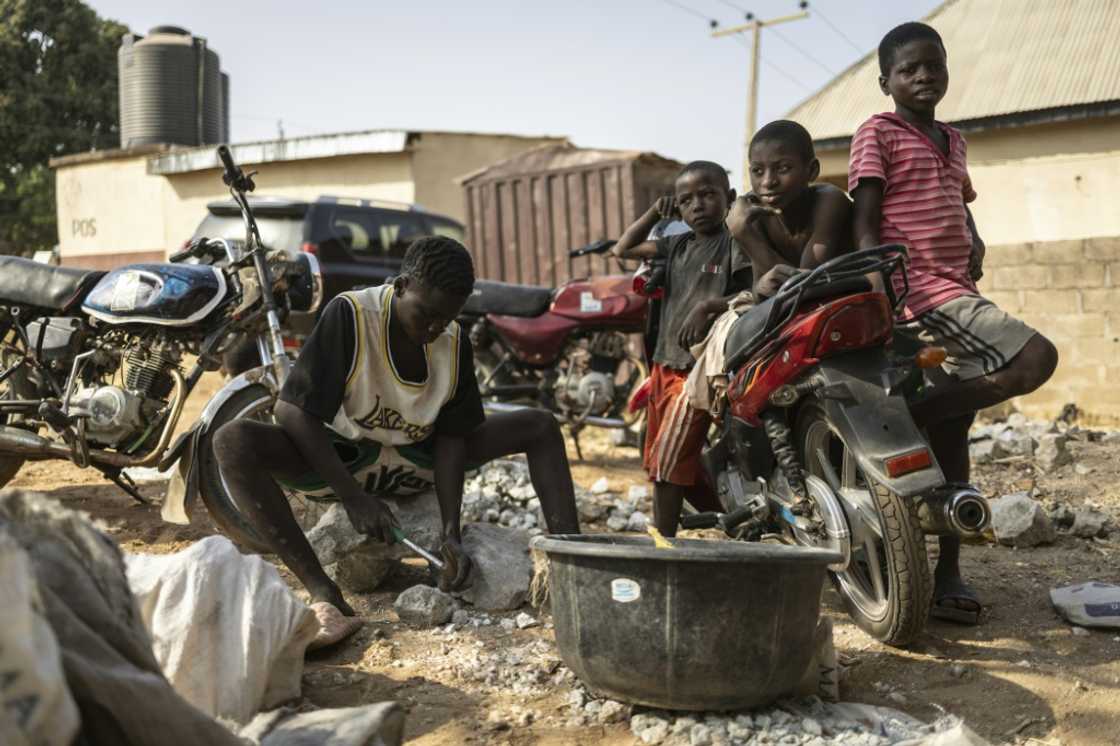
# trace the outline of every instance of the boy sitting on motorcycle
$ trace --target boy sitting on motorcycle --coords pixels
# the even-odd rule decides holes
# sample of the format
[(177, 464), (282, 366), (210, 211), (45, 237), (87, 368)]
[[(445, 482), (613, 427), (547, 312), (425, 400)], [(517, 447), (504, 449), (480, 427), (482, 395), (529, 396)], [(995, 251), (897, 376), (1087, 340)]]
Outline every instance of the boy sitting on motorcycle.
[[(379, 495), (398, 485), (436, 489), (443, 527), (443, 572), (439, 584), (446, 590), (461, 587), (468, 578), (470, 562), (461, 545), (460, 513), (465, 470), (503, 456), (524, 452), (550, 532), (575, 534), (579, 529), (572, 481), (561, 431), (550, 413), (533, 410), (484, 416), (475, 375), (471, 342), (455, 320), (475, 286), (472, 259), (462, 244), (441, 236), (414, 241), (404, 257), (400, 275), (390, 284), (342, 294), (327, 306), (295, 363), (275, 406), (276, 425), (241, 418), (225, 425), (216, 433), (215, 448), (223, 475), (235, 500), (317, 602), (325, 602), (347, 616), (356, 614), (324, 569), (296, 520), (278, 481), (303, 483), (318, 478), (343, 505), (355, 530), (390, 544), (398, 521)], [(393, 458), (392, 477), (361, 485), (353, 475), (353, 469)], [(426, 459), (409, 458), (416, 451), (426, 451)]]
[[(684, 384), (695, 361), (689, 349), (703, 339), (714, 319), (725, 311), (730, 299), (750, 286), (750, 265), (725, 224), (729, 206), (736, 199), (725, 170), (715, 162), (697, 161), (686, 165), (675, 181), (673, 196), (664, 196), (626, 230), (614, 248), (615, 255), (624, 258), (665, 259), (666, 273), (657, 339), (653, 357), (644, 464), (654, 485), (654, 523), (664, 536), (675, 536), (684, 498), (700, 511), (719, 508), (703, 480), (700, 456), (711, 420), (707, 412), (691, 407)], [(652, 241), (644, 240), (658, 220), (679, 215), (689, 225), (689, 232)]]
[(821, 172), (810, 134), (797, 122), (778, 120), (765, 125), (753, 137), (749, 147), (749, 175), (752, 192), (737, 199), (731, 209), (727, 221), (728, 228), (750, 258), (755, 280), (753, 290), (756, 299), (761, 300), (775, 294), (784, 282), (800, 269), (811, 269), (849, 249), (851, 244), (851, 201), (842, 190), (830, 184), (813, 184)]
[[(859, 250), (885, 243), (903, 243), (909, 248), (909, 290), (897, 334), (947, 349), (949, 357), (927, 382), (928, 396), (912, 405), (913, 420), (927, 431), (933, 451), (948, 482), (967, 482), (970, 474), (968, 432), (978, 410), (1035, 390), (1051, 376), (1058, 362), (1054, 344), (980, 295), (975, 282), (980, 278), (984, 247), (966, 204), (977, 198), (967, 173), (965, 140), (958, 131), (935, 120), (935, 107), (948, 91), (947, 54), (939, 34), (927, 24), (906, 23), (888, 32), (879, 45), (880, 88), (894, 100), (895, 112), (873, 115), (857, 130), (851, 145), (849, 188), (855, 203), (855, 237)], [(942, 536), (935, 575), (933, 616), (973, 624), (978, 622), (982, 603), (959, 574), (959, 537)]]

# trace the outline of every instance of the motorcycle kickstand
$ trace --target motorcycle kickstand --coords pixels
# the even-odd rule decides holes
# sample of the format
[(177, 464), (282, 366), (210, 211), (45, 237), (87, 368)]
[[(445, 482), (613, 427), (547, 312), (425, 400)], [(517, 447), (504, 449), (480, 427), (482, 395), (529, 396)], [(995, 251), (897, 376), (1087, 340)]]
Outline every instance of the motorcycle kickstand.
[(102, 474), (119, 488), (139, 503), (146, 506), (151, 504), (151, 501), (140, 493), (134, 481), (118, 467), (110, 467), (108, 468), (99, 468)]
[(584, 458), (581, 447), (579, 435), (584, 426), (582, 423), (575, 422), (570, 424), (569, 427), (570, 434), (576, 451), (577, 459), (582, 462)]

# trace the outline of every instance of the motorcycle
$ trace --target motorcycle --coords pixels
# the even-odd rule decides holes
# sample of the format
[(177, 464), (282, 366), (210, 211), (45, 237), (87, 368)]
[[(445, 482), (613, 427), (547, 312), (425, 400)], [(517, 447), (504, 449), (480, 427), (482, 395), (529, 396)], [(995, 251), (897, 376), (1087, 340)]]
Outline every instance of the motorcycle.
[[(905, 247), (893, 245), (847, 254), (789, 279), (775, 296), (744, 313), (729, 331), (725, 346), (727, 387), (721, 401), (715, 438), (702, 455), (705, 471), (724, 511), (685, 515), (680, 524), (687, 528), (719, 528), (732, 538), (755, 540), (767, 538), (837, 551), (843, 559), (828, 569), (847, 612), (862, 629), (885, 644), (905, 645), (923, 631), (933, 597), (924, 535), (979, 536), (991, 521), (988, 502), (969, 485), (947, 484), (925, 437), (912, 420), (907, 401), (919, 393), (923, 368), (937, 367), (945, 358), (944, 348), (892, 349), (893, 321), (908, 287), (895, 294), (890, 276), (904, 269)], [(873, 291), (868, 275), (881, 274), (886, 292)]]
[[(578, 435), (587, 426), (624, 430), (638, 425), (643, 413), (631, 411), (627, 404), (632, 394), (649, 373), (642, 352), (635, 350), (630, 337), (645, 332), (647, 316), (647, 297), (634, 292), (630, 275), (611, 275), (570, 281), (555, 289), (479, 280), (459, 319), (469, 331), (475, 354), (475, 370), (485, 409), (492, 412), (513, 411), (527, 406), (547, 409), (571, 429), (578, 456), (582, 458)], [(616, 242), (604, 240), (568, 252), (574, 258), (607, 252)]]
[[(280, 330), (289, 312), (315, 313), (322, 299), (322, 278), (316, 258), (308, 253), (292, 259), (282, 252), (266, 253), (245, 195), (255, 187), (252, 178), (235, 165), (225, 145), (217, 149), (224, 170), (223, 179), (241, 208), (246, 227), (246, 242), (200, 239), (161, 263), (132, 264), (107, 272), (49, 266), (16, 257), (0, 257), (0, 483), (7, 483), (27, 460), (62, 459), (96, 470), (138, 501), (147, 502), (125, 470), (134, 467), (157, 467), (164, 472), (178, 462), (187, 479), (171, 482), (181, 498), (199, 490), (219, 527), (235, 536), (240, 516), (224, 488), (208, 439), (221, 423), (233, 418), (271, 410), (273, 398), (291, 368)], [(264, 364), (233, 379), (214, 395), (193, 427), (171, 444), (185, 401), (205, 372), (217, 370), (230, 339), (254, 338)]]

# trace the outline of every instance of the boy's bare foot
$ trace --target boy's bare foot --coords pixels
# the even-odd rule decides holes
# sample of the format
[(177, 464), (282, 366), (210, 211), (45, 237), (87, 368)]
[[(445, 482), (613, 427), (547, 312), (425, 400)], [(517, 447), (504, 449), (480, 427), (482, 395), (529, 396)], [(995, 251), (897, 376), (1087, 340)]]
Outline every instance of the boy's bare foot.
[(935, 618), (974, 626), (979, 623), (982, 605), (977, 595), (963, 580), (958, 573), (950, 574), (935, 574), (935, 584), (933, 604), (930, 615)]
[(342, 614), (348, 617), (356, 616), (356, 612), (346, 601), (341, 591), (336, 584), (331, 583), (320, 588), (307, 587), (310, 594), (313, 608), (318, 602), (324, 602), (334, 607)]
[(334, 605), (325, 601), (320, 601), (312, 604), (310, 608), (314, 612), (319, 623), (319, 630), (316, 636), (309, 644), (307, 650), (311, 651), (323, 648), (337, 643), (352, 635), (363, 626), (364, 621), (353, 615), (353, 610), (348, 617)]

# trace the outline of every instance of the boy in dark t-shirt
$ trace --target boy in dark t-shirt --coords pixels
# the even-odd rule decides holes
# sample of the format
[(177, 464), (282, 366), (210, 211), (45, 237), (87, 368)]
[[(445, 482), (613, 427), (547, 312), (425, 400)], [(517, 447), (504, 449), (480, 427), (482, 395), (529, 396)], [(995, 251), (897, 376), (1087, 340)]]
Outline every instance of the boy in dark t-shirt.
[[(727, 310), (729, 298), (750, 287), (750, 266), (724, 222), (735, 195), (724, 169), (713, 162), (697, 161), (686, 165), (674, 183), (674, 196), (661, 198), (621, 236), (613, 251), (620, 258), (664, 258), (666, 262), (665, 296), (661, 304), (660, 321), (651, 372), (652, 387), (648, 409), (644, 465), (654, 485), (654, 523), (665, 536), (675, 535), (684, 498), (701, 510), (720, 508), (703, 483), (700, 456), (710, 422), (709, 413), (691, 407), (685, 383), (695, 362), (689, 348), (703, 340), (714, 319)], [(643, 240), (659, 220), (681, 215), (692, 231), (654, 241)]]
[[(326, 490), (342, 503), (355, 530), (391, 544), (397, 521), (380, 495), (413, 493), (434, 486), (443, 522), (443, 571), (440, 584), (446, 590), (463, 586), (471, 564), (460, 543), (460, 512), (466, 464), (480, 464), (510, 454), (525, 453), (548, 528), (553, 533), (579, 532), (574, 493), (562, 435), (552, 415), (535, 409), (484, 417), (474, 373), (470, 342), (455, 320), (473, 289), (474, 273), (470, 255), (460, 243), (446, 237), (429, 237), (410, 245), (394, 283), (344, 294), (330, 303), (302, 350), (275, 406), (276, 425), (242, 418), (226, 424), (215, 434), (215, 450), (224, 480), (240, 511), (310, 592), (315, 607), (326, 605), (333, 614), (355, 615), (337, 586), (327, 575), (295, 519), (278, 481), (309, 491)], [(363, 485), (353, 475), (361, 468), (375, 470)]]

